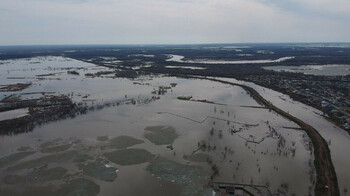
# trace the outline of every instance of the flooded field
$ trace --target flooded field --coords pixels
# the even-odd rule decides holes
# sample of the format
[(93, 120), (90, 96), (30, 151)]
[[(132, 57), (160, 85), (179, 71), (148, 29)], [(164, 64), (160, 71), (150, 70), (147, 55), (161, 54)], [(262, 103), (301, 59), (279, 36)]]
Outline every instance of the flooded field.
[[(87, 112), (64, 120), (36, 124), (31, 132), (13, 135), (3, 135), (0, 139), (0, 195), (36, 195), (40, 194), (53, 195), (131, 195), (212, 195), (213, 191), (208, 184), (212, 182), (238, 183), (265, 186), (274, 195), (313, 195), (315, 180), (314, 158), (312, 151), (313, 147), (305, 132), (299, 129), (298, 125), (259, 105), (246, 91), (239, 87), (206, 80), (180, 78), (161, 76), (145, 76), (134, 79), (119, 78), (109, 73), (110, 69), (63, 57), (37, 57), (37, 58), (6, 61), (1, 61), (0, 67), (1, 71), (0, 80), (2, 84), (30, 83), (31, 85), (20, 91), (0, 92), (0, 100), (16, 98), (12, 100), (31, 100), (50, 95), (65, 95), (75, 103), (89, 108)], [(26, 111), (14, 111), (11, 115), (3, 113), (3, 118), (16, 117)], [(268, 191), (256, 188), (251, 191), (258, 195), (269, 195)]]
[(306, 105), (294, 100), (288, 96), (270, 89), (262, 87), (253, 83), (241, 81), (233, 79), (223, 78), (219, 78), (219, 79), (246, 85), (252, 87), (260, 93), (264, 98), (273, 103), (278, 107), (291, 114), (303, 120), (310, 125), (316, 128), (322, 136), (327, 142), (331, 153), (332, 161), (334, 165), (337, 176), (340, 191), (341, 195), (348, 195), (348, 191), (346, 191), (350, 189), (350, 171), (347, 166), (350, 165), (350, 158), (348, 155), (348, 151), (343, 149), (350, 149), (350, 137), (348, 133), (344, 130), (336, 126), (321, 116), (322, 112), (316, 109)]
[(279, 72), (287, 72), (302, 73), (310, 75), (317, 75), (336, 76), (342, 76), (349, 75), (350, 73), (350, 65), (339, 65), (333, 64), (335, 65), (312, 65), (292, 66), (272, 66), (264, 67), (264, 69), (271, 70)]
[(281, 62), (289, 60), (295, 58), (293, 57), (283, 57), (276, 59), (272, 59), (254, 60), (237, 60), (233, 61), (225, 60), (212, 60), (206, 59), (188, 60), (184, 60), (185, 57), (180, 55), (169, 55), (169, 59), (167, 59), (167, 61), (171, 61), (185, 63), (190, 63), (209, 64), (255, 64), (274, 63)]

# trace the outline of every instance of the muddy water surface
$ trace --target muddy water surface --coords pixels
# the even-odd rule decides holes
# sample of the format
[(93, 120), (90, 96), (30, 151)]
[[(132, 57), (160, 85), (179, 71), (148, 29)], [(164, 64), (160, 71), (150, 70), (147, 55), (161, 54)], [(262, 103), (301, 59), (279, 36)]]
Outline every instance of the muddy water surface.
[[(90, 64), (63, 58), (62, 63), (73, 62), (82, 66), (92, 67), (85, 69), (75, 69), (81, 74), (76, 77), (63, 72), (61, 80), (32, 80), (33, 85), (25, 90), (26, 92), (43, 91), (52, 91), (59, 93), (70, 94), (77, 103), (82, 102), (93, 105), (116, 100), (120, 101), (132, 99), (137, 101), (113, 105), (68, 119), (38, 126), (30, 133), (0, 137), (0, 176), (1, 182), (0, 191), (1, 195), (25, 195), (43, 192), (59, 194), (128, 195), (211, 195), (212, 191), (207, 184), (211, 181), (265, 185), (274, 193), (280, 193), (288, 195), (304, 195), (313, 194), (315, 176), (310, 142), (303, 131), (295, 129), (297, 125), (273, 112), (263, 108), (257, 108), (258, 104), (241, 88), (210, 81), (148, 76), (133, 80), (107, 77), (88, 78), (83, 75), (86, 71), (97, 68)], [(192, 96), (193, 100), (179, 100), (178, 96)], [(154, 96), (160, 98), (149, 102), (143, 101)], [(162, 94), (153, 93), (160, 89), (167, 89)], [(45, 64), (51, 61), (37, 60)], [(207, 100), (208, 102), (199, 102), (194, 100)]]

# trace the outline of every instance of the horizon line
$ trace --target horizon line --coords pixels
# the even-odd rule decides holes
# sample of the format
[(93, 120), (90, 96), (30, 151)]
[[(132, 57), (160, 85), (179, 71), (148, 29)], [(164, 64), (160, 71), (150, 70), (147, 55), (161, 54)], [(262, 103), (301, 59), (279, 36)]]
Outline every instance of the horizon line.
[(257, 44), (255, 45), (264, 44), (350, 44), (350, 42), (349, 41), (339, 42), (328, 42), (326, 41), (322, 42), (316, 41), (318, 42), (232, 42), (212, 43), (158, 43), (150, 44), (152, 43), (142, 44), (143, 43), (137, 44), (116, 44), (118, 43), (112, 44), (102, 44), (104, 43), (99, 44), (95, 43), (96, 44), (36, 44), (22, 44), (4, 45), (0, 45), (0, 47), (18, 47), (39, 46), (176, 46), (187, 45), (185, 46), (194, 45), (228, 45), (235, 44), (240, 45), (245, 44), (252, 45)]

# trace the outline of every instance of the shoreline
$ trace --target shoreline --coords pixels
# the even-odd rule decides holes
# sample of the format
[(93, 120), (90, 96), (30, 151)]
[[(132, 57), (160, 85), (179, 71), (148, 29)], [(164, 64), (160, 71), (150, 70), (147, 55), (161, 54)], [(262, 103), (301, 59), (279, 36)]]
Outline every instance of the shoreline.
[(335, 126), (339, 127), (339, 128), (344, 130), (346, 133), (350, 135), (350, 130), (345, 128), (341, 123), (333, 119), (328, 116), (328, 117), (324, 114), (326, 114), (323, 110), (325, 109), (317, 105), (308, 103), (301, 99), (297, 97), (292, 94), (287, 92), (280, 89), (277, 89), (273, 87), (275, 86), (268, 85), (261, 83), (256, 83), (258, 82), (242, 79), (240, 77), (240, 80), (247, 81), (247, 82), (251, 82), (258, 85), (269, 89), (274, 90), (281, 93), (289, 96), (292, 100), (297, 101), (304, 104), (314, 108), (324, 113), (323, 115), (319, 114), (321, 116), (326, 120), (333, 124)]

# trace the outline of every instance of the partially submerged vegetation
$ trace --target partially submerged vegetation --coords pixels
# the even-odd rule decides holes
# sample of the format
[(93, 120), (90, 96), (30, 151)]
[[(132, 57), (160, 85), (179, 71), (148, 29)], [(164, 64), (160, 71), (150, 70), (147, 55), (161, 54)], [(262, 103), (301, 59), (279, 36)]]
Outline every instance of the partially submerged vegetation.
[[(225, 129), (215, 129), (204, 131), (213, 141), (198, 144), (198, 149), (204, 153), (195, 152), (190, 155), (181, 155), (177, 148), (173, 150), (173, 143), (179, 135), (175, 128), (165, 125), (148, 127), (144, 128), (144, 135), (151, 143), (125, 135), (118, 136), (113, 138), (108, 132), (101, 131), (100, 136), (93, 135), (93, 141), (97, 148), (88, 147), (83, 151), (69, 150), (77, 147), (71, 143), (59, 142), (49, 145), (42, 145), (36, 152), (46, 153), (41, 157), (34, 155), (34, 159), (21, 161), (26, 158), (25, 154), (9, 155), (10, 158), (0, 158), (0, 169), (9, 167), (5, 172), (21, 172), (31, 170), (49, 171), (54, 174), (55, 170), (46, 169), (58, 164), (71, 162), (80, 168), (80, 172), (68, 174), (65, 178), (64, 188), (60, 187), (53, 188), (46, 186), (27, 187), (23, 188), (29, 195), (33, 192), (38, 193), (38, 191), (30, 191), (34, 189), (41, 190), (43, 194), (52, 189), (61, 194), (85, 194), (88, 189), (92, 195), (99, 193), (99, 186), (92, 180), (83, 179), (82, 175), (91, 179), (97, 179), (110, 182), (116, 179), (117, 168), (115, 164), (122, 166), (135, 165), (150, 162), (148, 169), (155, 176), (170, 182), (179, 183), (186, 186), (184, 193), (188, 195), (194, 192), (202, 193), (207, 190), (202, 182), (192, 186), (192, 180), (206, 181), (211, 178), (216, 179), (220, 174), (215, 157), (219, 156), (221, 161), (226, 161), (233, 165), (230, 155), (235, 151), (228, 147), (210, 143), (219, 139), (219, 144), (224, 143), (226, 135)], [(265, 137), (277, 140), (278, 148), (276, 153), (280, 156), (295, 156), (295, 147), (285, 150), (285, 138), (280, 135), (268, 133), (268, 136), (261, 136), (261, 140), (253, 134), (242, 137), (245, 131), (249, 129), (248, 124), (230, 120), (230, 112), (221, 111), (214, 117), (207, 116), (202, 122), (185, 116), (181, 118), (204, 125), (208, 123), (218, 124), (223, 123), (228, 129), (228, 133), (246, 140), (245, 147), (253, 153), (265, 155), (270, 153), (264, 151), (258, 152), (256, 145), (262, 143)], [(97, 104), (93, 106), (82, 103), (73, 103), (73, 96), (61, 95), (73, 104), (68, 107), (65, 115), (60, 116), (60, 110), (45, 114), (42, 119), (40, 115), (32, 124), (21, 124), (21, 118), (7, 123), (20, 122), (20, 129), (28, 127), (28, 130), (48, 120), (56, 120), (68, 117), (73, 117), (78, 114), (84, 114), (88, 111), (118, 105), (123, 102), (111, 101), (107, 103)], [(145, 67), (140, 67), (141, 71), (125, 70), (99, 71), (85, 74), (87, 78), (98, 77), (112, 78), (119, 77), (127, 77), (133, 80), (145, 73)], [(57, 106), (49, 105), (38, 106), (31, 100), (23, 100), (19, 97), (11, 96), (3, 100), (7, 104), (12, 104), (21, 107), (29, 103), (34, 103), (34, 107), (30, 106), (30, 116), (36, 112), (41, 113), (46, 108), (51, 109)], [(187, 166), (167, 159), (155, 158), (156, 153), (151, 150), (156, 145), (166, 145), (171, 149), (170, 154), (187, 160)], [(173, 88), (178, 83), (167, 84), (154, 86), (151, 100), (160, 99), (161, 95), (173, 93)], [(181, 100), (201, 102), (225, 106), (220, 104), (204, 99), (195, 100), (190, 96), (178, 96), (175, 92), (171, 98), (177, 98)], [(6, 182), (10, 183), (21, 182), (27, 174), (15, 174), (6, 178)], [(132, 105), (149, 103), (149, 100), (143, 101), (139, 98), (128, 98), (125, 94), (125, 103)], [(193, 165), (204, 165), (203, 162), (208, 162), (213, 174), (207, 175), (204, 169)], [(288, 182), (283, 182), (280, 187), (284, 192), (288, 192)], [(132, 84), (153, 86), (143, 81), (139, 82), (137, 80)], [(79, 95), (87, 101), (95, 102), (95, 98), (85, 99), (90, 95)], [(320, 154), (319, 149), (315, 149), (315, 165), (318, 164), (318, 158), (316, 154)], [(262, 173), (264, 169), (257, 160), (257, 170)], [(78, 71), (82, 74), (73, 74), (73, 78), (84, 77), (83, 71)], [(189, 171), (198, 171), (202, 169), (204, 173), (193, 175)], [(9, 193), (1, 187), (0, 194), (8, 195)], [(238, 161), (236, 171), (245, 164)], [(139, 143), (140, 145), (135, 147), (146, 149), (127, 149)], [(57, 175), (61, 174), (65, 168), (57, 169)], [(33, 148), (18, 148), (24, 151), (33, 150)], [(57, 74), (46, 74), (39, 77), (54, 76)], [(174, 75), (181, 74), (181, 70), (175, 70)], [(258, 106), (247, 106), (247, 108), (263, 108)], [(277, 132), (269, 126), (268, 132)], [(240, 181), (239, 176), (233, 176), (234, 180)], [(117, 69), (129, 69), (124, 66)], [(156, 62), (155, 69), (160, 69)], [(46, 98), (54, 97), (46, 94)], [(322, 150), (322, 146), (314, 146)], [(256, 98), (253, 92), (249, 94)], [(258, 98), (259, 103), (265, 103)], [(279, 167), (272, 167), (277, 171)], [(46, 177), (42, 179), (56, 179)], [(34, 176), (38, 174), (28, 173)], [(325, 154), (330, 152), (321, 151)], [(231, 117), (235, 118), (232, 112)], [(149, 149), (149, 145), (154, 146)], [(314, 167), (309, 162), (311, 168)], [(235, 125), (240, 123), (242, 126)], [(188, 171), (184, 168), (189, 167)], [(180, 94), (189, 94), (185, 92)], [(271, 107), (262, 107), (271, 109)], [(316, 189), (320, 191), (325, 189)], [(111, 67), (115, 67), (109, 63)], [(129, 134), (125, 132), (121, 134)]]
[(57, 96), (50, 95), (48, 96), (44, 96), (39, 99), (21, 100), (7, 100), (10, 98), (6, 98), (0, 102), (1, 103), (0, 112), (5, 111), (9, 111), (21, 108), (29, 107), (29, 114), (21, 117), (0, 121), (0, 134), (14, 134), (18, 133), (31, 131), (35, 126), (35, 125), (47, 122), (66, 118), (75, 116), (78, 111), (80, 111), (76, 105), (72, 101), (69, 97), (63, 95)]
[(304, 130), (305, 130), (312, 142), (314, 147), (314, 154), (315, 156), (314, 165), (316, 169), (317, 179), (315, 190), (315, 195), (339, 195), (339, 189), (336, 175), (330, 154), (329, 148), (326, 142), (322, 137), (317, 130), (308, 124), (275, 106), (262, 97), (258, 92), (251, 87), (235, 83), (214, 79), (208, 79), (215, 81), (233, 85), (239, 86), (245, 89), (256, 100), (264, 105), (268, 108), (273, 110), (279, 114), (291, 120), (300, 126)]
[(197, 154), (188, 155), (184, 155), (183, 158), (190, 161), (195, 162), (210, 162), (212, 159), (213, 158), (209, 155), (205, 153), (195, 153)]
[(4, 92), (19, 91), (23, 90), (29, 87), (29, 85), (30, 87), (32, 83), (18, 83), (14, 84), (10, 84), (4, 85), (0, 85), (0, 92)]

